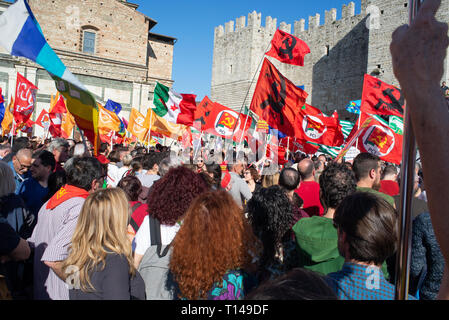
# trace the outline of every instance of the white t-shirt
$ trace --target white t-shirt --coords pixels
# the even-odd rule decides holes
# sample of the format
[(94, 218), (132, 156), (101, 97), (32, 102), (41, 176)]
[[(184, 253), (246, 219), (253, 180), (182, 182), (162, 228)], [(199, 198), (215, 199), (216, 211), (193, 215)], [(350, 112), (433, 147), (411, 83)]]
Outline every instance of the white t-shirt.
[[(147, 215), (144, 219), (134, 238), (133, 243), (133, 248), (136, 254), (144, 255), (146, 251), (151, 245), (151, 241), (149, 221), (149, 216)], [(161, 239), (162, 245), (167, 245), (171, 243), (175, 237), (177, 232), (180, 228), (180, 224), (176, 224), (173, 226), (161, 225)]]

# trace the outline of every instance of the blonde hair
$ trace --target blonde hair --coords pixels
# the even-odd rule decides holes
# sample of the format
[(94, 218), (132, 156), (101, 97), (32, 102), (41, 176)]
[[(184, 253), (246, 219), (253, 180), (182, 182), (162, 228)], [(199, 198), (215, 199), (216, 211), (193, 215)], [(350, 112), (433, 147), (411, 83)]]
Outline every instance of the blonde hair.
[(262, 186), (263, 188), (267, 188), (272, 186), (274, 185), (278, 185), (279, 181), (280, 174), (279, 172), (272, 175), (264, 175), (262, 179)]
[(86, 200), (82, 208), (79, 216), (77, 225), (72, 238), (71, 250), (68, 257), (63, 264), (63, 270), (69, 267), (76, 266), (79, 271), (79, 281), (81, 290), (85, 292), (95, 290), (90, 280), (89, 273), (95, 270), (103, 270), (105, 266), (105, 259), (108, 253), (114, 253), (125, 256), (129, 264), (129, 272), (133, 277), (136, 272), (133, 262), (131, 243), (127, 235), (127, 229), (129, 222), (129, 205), (126, 195), (123, 190), (116, 188), (102, 189), (91, 194)]
[(6, 163), (2, 161), (0, 161), (0, 197), (2, 197), (15, 192), (16, 185), (15, 183), (14, 174), (10, 166)]

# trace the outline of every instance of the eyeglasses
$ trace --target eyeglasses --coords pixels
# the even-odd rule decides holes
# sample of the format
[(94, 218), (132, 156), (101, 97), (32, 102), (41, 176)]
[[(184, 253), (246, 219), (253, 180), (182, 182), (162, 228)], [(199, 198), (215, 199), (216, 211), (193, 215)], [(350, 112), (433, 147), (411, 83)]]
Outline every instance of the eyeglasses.
[(19, 171), (25, 169), (29, 170), (31, 167), (31, 165), (27, 166), (24, 166), (20, 161), (18, 157), (16, 157), (16, 159), (18, 162), (20, 166), (20, 167)]

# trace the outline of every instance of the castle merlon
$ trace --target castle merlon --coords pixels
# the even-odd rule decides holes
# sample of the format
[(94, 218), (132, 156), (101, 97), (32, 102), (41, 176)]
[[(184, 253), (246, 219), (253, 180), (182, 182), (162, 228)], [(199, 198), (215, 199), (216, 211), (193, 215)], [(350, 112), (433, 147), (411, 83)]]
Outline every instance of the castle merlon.
[[(281, 21), (279, 28), (284, 31), (297, 35), (307, 30), (313, 30), (322, 26), (331, 25), (337, 21), (356, 17), (354, 1), (347, 4), (343, 4), (341, 11), (341, 18), (337, 19), (338, 12), (336, 8), (325, 10), (324, 19), (324, 24), (321, 24), (321, 15), (318, 13), (313, 16), (308, 17), (308, 27), (306, 30), (306, 22), (304, 18), (294, 22), (292, 31), (291, 25)], [(265, 17), (265, 26), (262, 26), (261, 21), (261, 13), (254, 11), (247, 15), (247, 17), (243, 16), (237, 18), (215, 28), (215, 39), (226, 36), (226, 35), (252, 28), (252, 29), (261, 28), (270, 33), (274, 33), (277, 28), (277, 19), (270, 16)], [(361, 0), (362, 15), (364, 14), (370, 0)]]

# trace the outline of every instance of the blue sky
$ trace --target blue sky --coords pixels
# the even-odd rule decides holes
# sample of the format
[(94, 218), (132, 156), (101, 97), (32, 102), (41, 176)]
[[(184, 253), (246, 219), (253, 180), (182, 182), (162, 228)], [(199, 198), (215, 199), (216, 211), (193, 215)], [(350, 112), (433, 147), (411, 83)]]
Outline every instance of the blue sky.
[[(325, 11), (333, 8), (337, 8), (337, 19), (341, 18), (341, 9), (343, 4), (348, 4), (351, 0), (285, 0), (281, 1), (253, 0), (229, 0), (225, 1), (209, 0), (178, 0), (164, 1), (142, 0), (130, 0), (129, 2), (135, 3), (140, 6), (138, 10), (159, 23), (150, 31), (177, 38), (174, 50), (173, 70), (174, 90), (179, 93), (192, 93), (197, 95), (197, 100), (201, 100), (206, 95), (210, 95), (213, 52), (214, 28), (238, 17), (247, 15), (254, 10), (262, 14), (262, 25), (264, 25), (265, 17), (270, 16), (277, 19), (277, 26), (283, 21), (293, 26), (295, 20), (305, 19), (307, 29), (308, 17), (319, 13), (321, 17), (320, 23), (323, 24)], [(356, 6), (356, 14), (360, 13), (360, 0), (355, 0)]]

